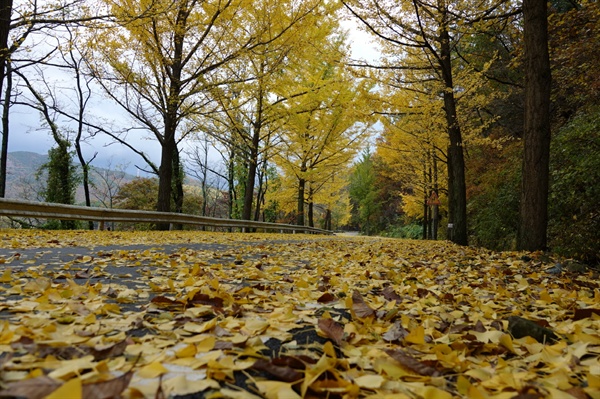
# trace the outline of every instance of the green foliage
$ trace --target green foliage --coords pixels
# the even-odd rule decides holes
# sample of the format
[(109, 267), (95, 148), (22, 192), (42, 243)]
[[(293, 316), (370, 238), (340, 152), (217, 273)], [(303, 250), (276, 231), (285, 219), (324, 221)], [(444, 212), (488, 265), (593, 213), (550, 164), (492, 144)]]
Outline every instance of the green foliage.
[(418, 239), (422, 238), (423, 232), (423, 226), (420, 224), (411, 223), (413, 224), (392, 226), (382, 233), (382, 235), (388, 237), (401, 238), (414, 239)]
[(376, 216), (380, 209), (380, 205), (378, 201), (378, 191), (375, 185), (376, 174), (371, 154), (368, 149), (363, 154), (359, 162), (355, 165), (354, 170), (350, 176), (349, 193), (353, 209), (352, 212), (352, 220), (360, 226), (360, 231), (365, 234), (369, 235), (374, 233), (376, 229)]
[[(49, 159), (47, 163), (41, 166), (36, 177), (40, 178), (42, 172), (46, 171), (46, 186), (43, 192), (43, 197), (46, 202), (64, 204), (74, 204), (76, 190), (81, 179), (76, 166), (73, 162), (73, 153), (69, 151), (70, 143), (65, 140), (60, 140), (57, 147), (51, 148), (48, 152)], [(42, 227), (50, 229), (74, 229), (78, 227), (78, 222), (71, 220), (50, 220)]]
[(553, 250), (563, 255), (577, 258), (589, 262), (600, 262), (600, 213), (597, 208), (600, 197), (600, 130), (600, 107), (597, 106), (586, 112), (581, 112), (557, 132), (552, 143), (551, 160), (551, 191), (549, 201), (550, 206), (549, 241)]
[[(157, 204), (157, 195), (159, 183), (158, 178), (137, 178), (122, 185), (114, 199), (114, 207), (120, 209), (138, 210), (155, 211)], [(125, 223), (119, 227), (126, 230), (131, 227), (137, 230), (150, 230), (153, 225), (146, 223), (138, 223), (133, 225)]]
[(496, 250), (505, 250), (514, 249), (518, 225), (519, 205), (519, 191), (521, 164), (520, 159), (520, 143), (508, 147), (498, 154), (494, 149), (480, 148), (472, 151), (470, 165), (472, 171), (471, 175), (476, 180), (469, 182), (469, 196), (468, 209), (470, 225), (471, 242), (476, 245)]

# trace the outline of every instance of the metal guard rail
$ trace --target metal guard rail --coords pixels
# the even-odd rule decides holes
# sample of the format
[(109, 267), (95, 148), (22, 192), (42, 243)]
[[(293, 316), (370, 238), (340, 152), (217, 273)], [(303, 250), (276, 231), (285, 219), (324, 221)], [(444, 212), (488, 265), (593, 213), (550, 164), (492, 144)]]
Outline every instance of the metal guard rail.
[(183, 224), (225, 228), (238, 228), (243, 230), (252, 229), (274, 230), (322, 234), (333, 234), (333, 232), (312, 227), (275, 223), (209, 217), (176, 213), (133, 210), (127, 210), (80, 206), (7, 199), (0, 198), (0, 216), (27, 217), (47, 219), (76, 220), (106, 222), (158, 223)]

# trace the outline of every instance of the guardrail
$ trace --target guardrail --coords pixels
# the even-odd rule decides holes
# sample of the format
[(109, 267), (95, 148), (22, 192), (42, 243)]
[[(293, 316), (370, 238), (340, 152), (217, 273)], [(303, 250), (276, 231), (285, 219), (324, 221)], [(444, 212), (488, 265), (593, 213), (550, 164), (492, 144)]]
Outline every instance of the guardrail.
[(275, 223), (209, 217), (177, 213), (158, 212), (134, 210), (127, 210), (80, 206), (7, 199), (0, 198), (0, 216), (25, 217), (49, 219), (93, 221), (102, 223), (111, 222), (156, 223), (182, 224), (203, 226), (217, 228), (237, 228), (244, 232), (252, 229), (273, 230), (282, 232), (286, 231), (322, 234), (333, 234), (333, 232), (312, 227)]

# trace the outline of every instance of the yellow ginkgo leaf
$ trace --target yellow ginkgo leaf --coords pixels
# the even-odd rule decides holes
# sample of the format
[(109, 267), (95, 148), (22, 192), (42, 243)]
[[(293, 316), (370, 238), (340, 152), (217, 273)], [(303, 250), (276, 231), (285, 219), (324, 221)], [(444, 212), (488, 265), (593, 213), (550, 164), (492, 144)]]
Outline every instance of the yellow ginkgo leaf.
[(416, 344), (425, 344), (425, 334), (424, 327), (422, 326), (418, 326), (415, 328), (404, 338), (406, 342)]
[(279, 381), (256, 381), (255, 384), (259, 391), (268, 399), (299, 399), (302, 397), (293, 390), (291, 386), (293, 384)]
[(168, 372), (168, 371), (160, 362), (156, 361), (141, 368), (137, 373), (141, 378), (155, 378), (159, 376)]
[(176, 357), (180, 358), (191, 357), (195, 356), (197, 352), (196, 346), (193, 344), (189, 344), (184, 347), (180, 349), (175, 352)]
[(49, 395), (44, 398), (47, 399), (82, 399), (82, 381), (78, 378), (73, 378), (62, 385), (58, 389), (54, 391)]
[(355, 378), (354, 381), (359, 387), (369, 389), (376, 389), (380, 388), (385, 381), (384, 377), (380, 375), (366, 375)]

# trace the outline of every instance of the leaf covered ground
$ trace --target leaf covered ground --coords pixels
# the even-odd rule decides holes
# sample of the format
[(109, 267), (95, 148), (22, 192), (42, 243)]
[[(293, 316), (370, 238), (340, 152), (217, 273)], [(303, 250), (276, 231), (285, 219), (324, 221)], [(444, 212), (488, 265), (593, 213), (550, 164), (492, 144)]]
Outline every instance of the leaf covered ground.
[(0, 396), (36, 398), (205, 398), (534, 398), (600, 398), (600, 292), (595, 271), (560, 269), (552, 259), (541, 253), (499, 253), (438, 242), (356, 237), (182, 232), (59, 232), (3, 230), (0, 240)]

